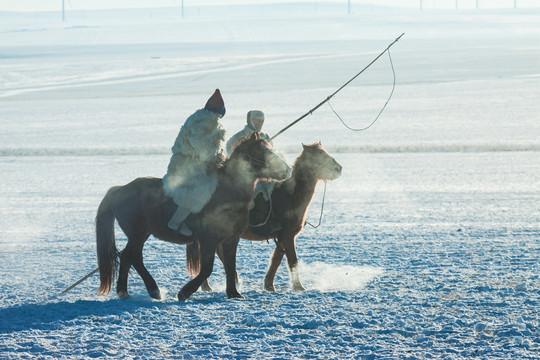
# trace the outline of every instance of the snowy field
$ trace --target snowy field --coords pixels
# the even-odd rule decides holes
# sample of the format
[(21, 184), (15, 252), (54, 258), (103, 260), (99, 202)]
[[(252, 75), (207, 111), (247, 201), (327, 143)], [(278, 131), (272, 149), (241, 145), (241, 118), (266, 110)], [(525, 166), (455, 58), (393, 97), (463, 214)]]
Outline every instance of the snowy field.
[[(357, 7), (353, 15), (281, 13), (280, 6), (247, 16), (179, 18), (178, 10), (70, 12), (64, 24), (57, 14), (0, 12), (0, 359), (98, 358), (145, 359), (417, 359), (429, 358), (540, 359), (540, 9), (433, 10)], [(183, 247), (150, 238), (145, 248), (145, 262), (166, 297), (161, 301), (152, 301), (135, 271), (130, 278), (131, 300), (96, 296), (99, 280), (95, 275), (64, 296), (59, 293), (96, 267), (94, 219), (98, 204), (109, 187), (126, 183), (138, 176), (164, 176), (171, 146), (183, 121), (220, 87), (227, 107), (223, 123), (230, 136), (243, 127), (247, 110), (260, 109), (266, 112), (265, 130), (272, 135), (326, 98), (405, 31), (405, 36), (390, 50), (398, 81), (392, 100), (376, 124), (366, 132), (349, 132), (326, 105), (274, 140), (291, 162), (301, 152), (301, 143), (320, 141), (343, 167), (343, 176), (328, 184), (322, 225), (318, 229), (306, 228), (297, 239), (301, 278), (308, 291), (292, 291), (285, 263), (277, 273), (275, 294), (261, 290), (273, 243), (241, 241), (237, 260), (244, 300), (228, 300), (224, 292), (224, 271), (219, 261), (210, 279), (214, 293), (197, 292), (185, 303), (176, 302), (175, 295), (188, 280)], [(369, 125), (388, 97), (394, 79), (387, 54), (330, 102), (349, 127)], [(318, 219), (324, 186), (320, 184), (307, 217), (314, 224)], [(117, 230), (118, 247), (125, 245), (125, 235)]]

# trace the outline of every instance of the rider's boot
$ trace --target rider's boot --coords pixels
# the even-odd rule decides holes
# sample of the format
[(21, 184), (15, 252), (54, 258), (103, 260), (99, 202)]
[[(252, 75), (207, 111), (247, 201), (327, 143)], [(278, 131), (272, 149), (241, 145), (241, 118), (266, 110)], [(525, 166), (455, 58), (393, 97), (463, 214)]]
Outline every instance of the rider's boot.
[(185, 222), (190, 213), (190, 209), (182, 207), (183, 206), (178, 206), (178, 207), (168, 224), (168, 227), (173, 230), (178, 231), (183, 235), (187, 236), (191, 236), (192, 232)]

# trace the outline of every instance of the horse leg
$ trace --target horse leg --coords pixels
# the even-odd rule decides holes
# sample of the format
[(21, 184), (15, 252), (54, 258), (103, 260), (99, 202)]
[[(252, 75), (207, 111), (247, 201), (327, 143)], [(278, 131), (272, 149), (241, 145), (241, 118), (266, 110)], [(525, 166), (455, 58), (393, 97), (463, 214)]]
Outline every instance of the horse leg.
[[(198, 243), (186, 244), (186, 257), (188, 272), (192, 278), (196, 277), (199, 271), (200, 267), (200, 252)], [(200, 287), (201, 290), (207, 292), (211, 292), (212, 288), (210, 287), (208, 279), (205, 279)], [(217, 249), (219, 255), (220, 248), (219, 245)]]
[(213, 270), (214, 260), (217, 245), (211, 240), (207, 239), (201, 239), (199, 251), (200, 251), (200, 269), (199, 273), (195, 278), (190, 281), (182, 288), (178, 294), (178, 301), (184, 301), (188, 299), (199, 288), (203, 282), (205, 280), (209, 277)]
[(270, 265), (264, 280), (264, 289), (268, 291), (275, 291), (274, 284), (274, 280), (276, 272), (280, 265), (284, 255), (284, 250), (281, 244), (278, 241), (271, 257)]
[[(220, 260), (225, 267), (225, 261), (223, 251), (223, 243), (217, 246), (217, 253)], [(202, 291), (206, 291), (209, 292), (213, 291), (213, 290), (209, 284), (209, 282), (207, 278), (206, 280), (204, 280), (200, 287)], [(235, 272), (235, 283), (238, 284), (238, 275), (236, 271)], [(237, 245), (239, 240), (238, 238)], [(227, 268), (225, 271), (227, 272)]]
[[(202, 291), (209, 292), (213, 291), (213, 290), (209, 284), (209, 283), (208, 279), (205, 279), (201, 285), (200, 288)], [(221, 244), (217, 247), (216, 251), (222, 263), (223, 263), (222, 250)]]
[(236, 285), (238, 282), (238, 277), (236, 269), (236, 259), (237, 247), (239, 242), (239, 238), (238, 237), (225, 241), (220, 244), (220, 251), (217, 252), (224, 266), (225, 271), (226, 275), (226, 291), (228, 298), (244, 298), (238, 291)]
[(288, 266), (290, 271), (292, 285), (294, 290), (304, 291), (305, 289), (301, 283), (298, 270), (298, 260), (295, 245), (295, 236), (286, 236), (282, 241), (287, 259)]
[(143, 242), (138, 246), (132, 250), (132, 264), (135, 269), (143, 280), (146, 287), (147, 291), (152, 298), (159, 300), (161, 299), (161, 294), (158, 286), (154, 279), (150, 274), (146, 268), (143, 262), (143, 256), (142, 252), (144, 244)]
[(116, 291), (119, 298), (124, 299), (129, 298), (129, 293), (127, 288), (129, 271), (131, 267), (132, 263), (131, 249), (133, 246), (128, 237), (128, 242), (126, 246), (120, 255), (120, 263), (118, 275)]
[(200, 288), (202, 291), (208, 292), (212, 292), (213, 290), (209, 284), (208, 279), (205, 279), (201, 285)]

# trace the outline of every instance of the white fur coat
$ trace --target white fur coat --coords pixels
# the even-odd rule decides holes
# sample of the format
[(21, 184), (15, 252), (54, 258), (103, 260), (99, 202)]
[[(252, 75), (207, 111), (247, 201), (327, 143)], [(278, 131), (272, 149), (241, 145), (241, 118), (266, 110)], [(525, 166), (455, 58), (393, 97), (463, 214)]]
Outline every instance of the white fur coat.
[(216, 113), (203, 109), (199, 109), (188, 118), (182, 127), (171, 150), (173, 153), (166, 174), (163, 178), (164, 195), (172, 198), (176, 204), (190, 209), (192, 213), (199, 213), (205, 205), (209, 201), (217, 186), (217, 175), (213, 164), (219, 159), (218, 155), (221, 151), (221, 144), (224, 138), (225, 131), (219, 121), (219, 117)]

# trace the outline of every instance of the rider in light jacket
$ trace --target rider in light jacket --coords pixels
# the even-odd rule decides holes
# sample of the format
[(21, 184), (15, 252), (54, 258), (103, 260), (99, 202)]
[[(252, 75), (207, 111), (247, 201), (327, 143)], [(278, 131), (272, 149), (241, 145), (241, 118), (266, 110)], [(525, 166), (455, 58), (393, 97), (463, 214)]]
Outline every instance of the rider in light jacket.
[(226, 148), (228, 154), (230, 155), (235, 147), (242, 141), (250, 137), (253, 132), (258, 131), (262, 139), (270, 143), (271, 145), (270, 136), (266, 133), (261, 131), (264, 123), (265, 117), (263, 112), (259, 110), (252, 110), (247, 113), (247, 125), (240, 131), (234, 135), (227, 141)]

